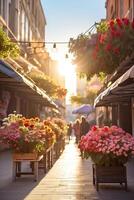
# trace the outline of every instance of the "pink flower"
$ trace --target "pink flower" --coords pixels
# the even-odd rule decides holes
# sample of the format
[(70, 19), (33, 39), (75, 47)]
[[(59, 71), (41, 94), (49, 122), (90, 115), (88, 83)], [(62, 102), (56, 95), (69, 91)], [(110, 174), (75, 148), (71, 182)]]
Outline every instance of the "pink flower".
[(132, 155), (134, 151), (134, 139), (130, 134), (125, 132), (123, 129), (116, 126), (110, 126), (112, 127), (105, 126), (101, 128), (94, 126), (88, 134), (82, 137), (79, 146), (79, 148), (84, 151), (88, 154), (89, 152), (89, 155), (93, 153), (109, 154), (111, 156), (122, 156), (127, 157)]

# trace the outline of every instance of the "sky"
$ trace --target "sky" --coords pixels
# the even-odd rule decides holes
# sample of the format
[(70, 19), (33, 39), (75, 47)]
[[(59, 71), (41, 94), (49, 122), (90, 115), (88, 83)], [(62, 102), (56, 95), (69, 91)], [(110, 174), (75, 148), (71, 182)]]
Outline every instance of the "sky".
[(86, 31), (90, 26), (94, 24), (94, 22), (99, 22), (101, 18), (105, 18), (105, 1), (107, 0), (41, 0), (44, 10), (46, 18), (47, 23), (46, 30), (46, 41), (69, 41), (69, 38), (75, 37), (79, 34)]
[[(95, 22), (100, 22), (100, 20), (105, 18), (105, 1), (107, 0), (41, 0), (42, 2), (43, 7), (47, 23), (45, 31), (45, 41), (48, 42), (69, 42), (70, 37), (71, 38), (76, 38), (79, 34), (83, 33), (89, 29)], [(75, 66), (72, 66), (71, 62), (71, 58), (69, 62), (65, 60), (65, 54), (68, 53), (68, 47), (67, 49), (68, 44), (64, 45), (57, 44), (55, 49), (53, 49), (53, 44), (49, 45), (46, 45), (46, 48), (49, 52), (52, 58), (55, 59), (55, 55), (58, 55), (57, 60), (59, 60), (62, 66), (62, 70), (65, 77), (66, 87), (68, 91), (66, 100), (69, 102), (70, 96), (76, 94), (76, 79)], [(69, 53), (69, 57), (70, 59), (70, 55)]]

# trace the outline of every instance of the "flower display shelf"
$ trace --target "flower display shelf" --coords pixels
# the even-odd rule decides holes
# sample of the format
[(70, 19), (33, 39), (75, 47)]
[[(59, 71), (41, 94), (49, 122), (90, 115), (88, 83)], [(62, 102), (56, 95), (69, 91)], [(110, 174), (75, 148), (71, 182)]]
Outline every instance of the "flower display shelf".
[(38, 158), (38, 154), (36, 153), (13, 153), (13, 160), (30, 160), (28, 159), (32, 160), (36, 160)]
[[(39, 162), (43, 159), (43, 155), (38, 156), (36, 153), (13, 153), (13, 180), (16, 180), (16, 177), (20, 177), (22, 175), (34, 175), (34, 180), (36, 181), (38, 180), (38, 176)], [(31, 172), (22, 172), (21, 167), (21, 163), (25, 161), (28, 161), (30, 164), (31, 168)]]
[(65, 138), (63, 138), (59, 140), (55, 143), (55, 146), (56, 158), (60, 158), (59, 157), (63, 151), (65, 147)]
[(48, 148), (47, 148), (43, 155), (43, 163), (44, 173), (45, 173), (53, 166), (54, 160), (54, 156), (53, 158), (54, 154), (54, 144), (53, 144)]
[(95, 164), (92, 165), (93, 173), (93, 183), (96, 187), (97, 191), (99, 190), (99, 183), (120, 183), (121, 185), (124, 184), (124, 187), (127, 192), (127, 179), (126, 170), (126, 166), (119, 166), (115, 167), (117, 166), (110, 167), (98, 166)]

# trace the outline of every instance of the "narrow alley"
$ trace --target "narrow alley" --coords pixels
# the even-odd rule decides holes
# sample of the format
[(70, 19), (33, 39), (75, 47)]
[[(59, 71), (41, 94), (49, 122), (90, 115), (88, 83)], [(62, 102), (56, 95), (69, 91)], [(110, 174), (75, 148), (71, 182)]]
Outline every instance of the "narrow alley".
[(16, 182), (14, 182), (9, 185), (5, 187), (0, 189), (0, 200), (59, 200), (82, 200), (86, 199), (97, 200), (111, 200), (115, 199), (122, 200), (127, 200), (125, 199), (134, 200), (134, 183), (133, 162), (129, 163), (127, 169), (128, 167), (128, 192), (121, 188), (120, 184), (115, 184), (111, 185), (109, 184), (101, 186), (99, 192), (96, 192), (96, 190), (92, 183), (92, 168), (90, 160), (82, 160), (80, 156), (79, 157), (80, 153), (73, 140), (68, 144), (67, 144), (65, 149), (63, 153), (60, 157), (56, 162), (50, 171), (43, 178), (43, 174), (40, 170), (40, 178), (39, 182), (33, 182), (32, 177), (24, 177), (18, 178)]

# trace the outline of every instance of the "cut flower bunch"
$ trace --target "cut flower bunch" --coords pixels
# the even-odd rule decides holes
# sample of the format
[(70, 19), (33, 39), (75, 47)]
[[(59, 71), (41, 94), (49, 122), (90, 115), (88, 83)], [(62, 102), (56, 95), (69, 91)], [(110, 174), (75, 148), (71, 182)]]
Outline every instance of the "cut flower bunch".
[(55, 134), (50, 127), (41, 122), (39, 118), (32, 118), (28, 119), (18, 114), (11, 114), (6, 118), (5, 117), (3, 125), (0, 129), (0, 141), (1, 143), (8, 144), (11, 149), (15, 152), (28, 153), (34, 153), (32, 152), (40, 153), (46, 150), (47, 147), (48, 149), (48, 143), (49, 145), (55, 142)]
[(83, 158), (87, 158), (86, 159), (90, 156), (92, 160), (96, 165), (103, 166), (121, 166), (127, 162), (130, 157), (134, 154), (134, 137), (133, 137), (128, 133), (123, 130), (123, 129), (116, 126), (110, 126), (112, 127), (105, 126), (101, 128), (94, 126), (86, 135), (81, 138), (79, 145), (79, 147), (82, 153)]

